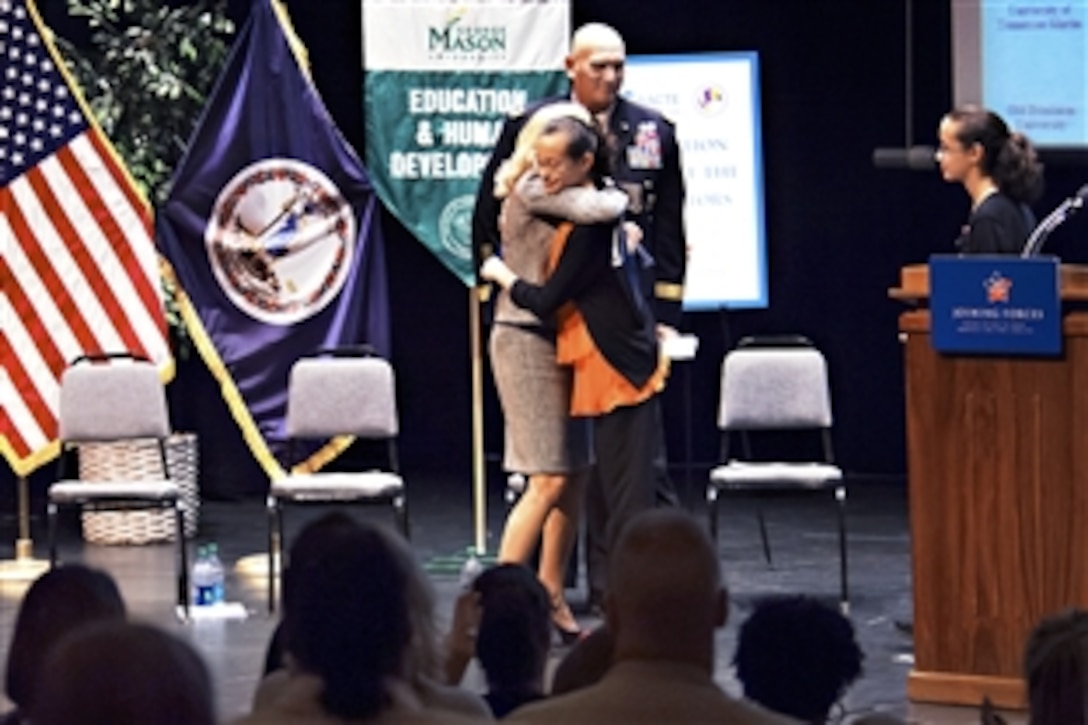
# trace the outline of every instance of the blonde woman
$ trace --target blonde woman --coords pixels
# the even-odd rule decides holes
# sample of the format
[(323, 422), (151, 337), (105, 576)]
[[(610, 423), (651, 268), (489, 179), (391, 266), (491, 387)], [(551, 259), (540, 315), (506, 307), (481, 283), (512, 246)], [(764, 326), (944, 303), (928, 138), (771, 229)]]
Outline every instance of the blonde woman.
[[(540, 542), (539, 578), (551, 596), (555, 629), (566, 644), (581, 634), (564, 596), (564, 573), (577, 533), (581, 513), (584, 475), (592, 462), (590, 421), (570, 417), (571, 369), (557, 363), (554, 316), (543, 318), (514, 304), (504, 289), (496, 298), (494, 322), (489, 343), (493, 373), (505, 419), (504, 468), (527, 475), (529, 484), (507, 519), (498, 554), (500, 562), (526, 563)], [(551, 242), (560, 219), (586, 224), (616, 219), (626, 207), (626, 196), (618, 190), (570, 189), (558, 195), (544, 195), (539, 177), (532, 171), (532, 147), (546, 124), (559, 117), (575, 117), (588, 124), (590, 116), (584, 107), (573, 103), (554, 103), (539, 108), (520, 130), (513, 154), (501, 165), (495, 177), (495, 196), (503, 201), (499, 221), (504, 262), (523, 279), (540, 284), (546, 279)]]

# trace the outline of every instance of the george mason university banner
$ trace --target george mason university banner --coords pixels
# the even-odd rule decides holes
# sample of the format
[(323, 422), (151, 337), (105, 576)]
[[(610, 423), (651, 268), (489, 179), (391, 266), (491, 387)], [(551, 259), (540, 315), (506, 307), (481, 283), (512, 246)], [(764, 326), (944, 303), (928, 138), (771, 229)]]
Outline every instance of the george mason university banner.
[[(185, 293), (179, 304), (200, 354), (219, 383), (229, 407), (252, 453), (271, 478), (282, 476), (284, 467), (297, 463), (282, 458), (288, 374), (294, 361), (324, 348), (367, 344), (386, 357), (390, 351), (383, 243), (378, 222), (379, 205), (363, 165), (334, 124), (296, 54), (297, 47), (278, 6), (270, 0), (255, 0), (246, 26), (237, 39), (174, 178), (170, 196), (156, 217), (157, 238)], [(317, 466), (348, 443), (340, 440), (306, 465)]]
[(0, 0), (0, 452), (17, 475), (26, 475), (56, 455), (60, 375), (69, 363), (82, 354), (128, 352), (153, 360), (167, 377), (173, 372), (161, 299), (158, 259), (151, 232), (151, 211), (63, 70), (63, 62), (52, 45), (33, 4), (25, 0)]
[(475, 0), (467, 3), (448, 0), (363, 0), (363, 12), (367, 163), (377, 190), (387, 208), (466, 285), (476, 284), (472, 265), (471, 218), (479, 180), (506, 117), (522, 112), (531, 101), (560, 92), (564, 85), (563, 67), (570, 31), (568, 0)]

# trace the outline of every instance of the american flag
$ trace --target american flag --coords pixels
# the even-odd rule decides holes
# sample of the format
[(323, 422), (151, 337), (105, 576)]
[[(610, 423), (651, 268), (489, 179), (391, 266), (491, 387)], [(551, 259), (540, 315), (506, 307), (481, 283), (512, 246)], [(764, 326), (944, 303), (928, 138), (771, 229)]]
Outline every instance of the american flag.
[(0, 0), (0, 331), (0, 450), (18, 476), (27, 474), (56, 454), (58, 378), (68, 363), (83, 353), (128, 351), (145, 356), (167, 369), (171, 363), (161, 298), (157, 255), (153, 239), (151, 214), (113, 150), (62, 73), (60, 58), (51, 45), (35, 8), (28, 0)]

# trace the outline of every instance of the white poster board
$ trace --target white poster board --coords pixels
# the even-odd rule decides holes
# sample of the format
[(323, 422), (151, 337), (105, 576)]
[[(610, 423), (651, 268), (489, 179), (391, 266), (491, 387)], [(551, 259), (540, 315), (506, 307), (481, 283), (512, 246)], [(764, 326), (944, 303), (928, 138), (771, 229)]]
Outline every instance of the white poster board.
[(689, 255), (685, 284), (684, 310), (759, 308), (768, 304), (758, 56), (754, 51), (660, 56), (628, 56), (623, 93), (632, 100), (660, 111), (676, 124), (687, 190), (684, 216)]

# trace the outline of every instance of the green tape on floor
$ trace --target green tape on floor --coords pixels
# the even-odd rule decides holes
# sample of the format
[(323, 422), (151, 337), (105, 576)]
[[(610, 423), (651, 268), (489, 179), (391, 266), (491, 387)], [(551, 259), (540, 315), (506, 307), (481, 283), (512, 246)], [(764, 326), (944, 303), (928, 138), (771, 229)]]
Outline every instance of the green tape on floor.
[(468, 546), (462, 552), (449, 555), (441, 555), (432, 557), (424, 563), (423, 568), (429, 573), (460, 574), (468, 561), (472, 558), (478, 559), (481, 565), (486, 568), (496, 563), (496, 558), (494, 554), (485, 553), (477, 555), (474, 547)]

